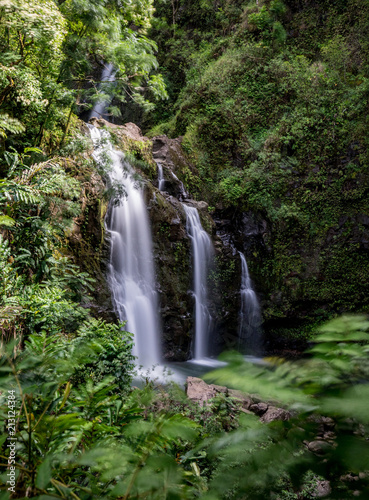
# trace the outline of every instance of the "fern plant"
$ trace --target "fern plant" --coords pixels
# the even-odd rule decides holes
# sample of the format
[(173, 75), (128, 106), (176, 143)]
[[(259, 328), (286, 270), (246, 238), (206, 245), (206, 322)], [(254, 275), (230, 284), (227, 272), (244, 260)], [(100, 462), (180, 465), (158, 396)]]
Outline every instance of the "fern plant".
[(0, 113), (0, 141), (1, 141), (7, 138), (7, 136), (6, 131), (10, 132), (14, 134), (18, 134), (25, 131), (25, 128), (23, 124), (18, 120), (17, 119), (10, 116), (6, 113), (2, 113), (1, 115)]
[[(95, 350), (92, 342), (75, 346), (66, 344), (61, 338), (49, 337), (45, 334), (30, 337), (24, 350), (14, 359), (11, 345), (2, 351), (0, 377), (0, 384), (4, 391), (12, 390), (17, 402), (17, 439), (16, 484), (13, 489), (12, 498), (23, 498), (104, 499), (145, 497), (154, 499), (165, 498), (187, 498), (196, 493), (189, 475), (177, 468), (176, 444), (179, 440), (194, 441), (198, 425), (180, 415), (171, 416), (161, 415), (155, 418), (145, 417), (142, 399), (150, 400), (153, 396), (149, 390), (135, 391), (123, 398), (115, 392), (112, 378), (106, 378), (96, 383), (89, 379), (73, 386), (71, 381), (76, 369), (93, 358)], [(5, 403), (5, 391), (0, 396), (0, 422), (4, 425), (8, 409)], [(6, 451), (6, 435), (0, 438), (0, 442)], [(0, 471), (6, 474), (6, 466), (1, 462)]]

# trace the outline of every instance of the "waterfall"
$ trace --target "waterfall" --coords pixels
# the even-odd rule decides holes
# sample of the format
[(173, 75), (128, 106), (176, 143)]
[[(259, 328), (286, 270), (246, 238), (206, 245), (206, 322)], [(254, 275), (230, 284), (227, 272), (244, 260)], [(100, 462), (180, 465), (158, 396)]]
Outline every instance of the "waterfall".
[[(112, 171), (110, 175), (110, 181), (113, 185), (118, 183), (123, 185), (126, 195), (119, 205), (110, 207), (110, 214), (107, 220), (107, 226), (111, 239), (111, 247), (108, 279), (111, 288), (114, 306), (120, 319), (127, 321), (126, 329), (134, 334), (134, 346), (133, 353), (138, 359), (138, 364), (148, 367), (160, 361), (160, 341), (157, 296), (155, 287), (152, 242), (148, 216), (142, 189), (137, 184), (133, 177), (133, 169), (124, 159), (122, 153), (114, 150), (112, 146), (108, 141), (107, 151), (112, 161)], [(90, 125), (91, 136), (96, 146), (95, 158), (99, 159), (102, 152), (99, 144), (102, 134), (100, 130)]]
[(260, 327), (261, 323), (260, 306), (256, 295), (253, 289), (249, 273), (246, 259), (243, 253), (239, 252), (242, 266), (241, 283), (240, 296), (241, 294), (241, 304), (239, 328), (239, 345), (241, 349), (250, 350), (254, 352), (260, 350), (261, 336)]
[(208, 300), (207, 281), (209, 268), (214, 256), (214, 252), (211, 239), (202, 227), (197, 209), (183, 204), (187, 219), (187, 232), (191, 240), (192, 245), (193, 263), (193, 283), (194, 288), (193, 292), (195, 300), (195, 330), (194, 359), (201, 359), (209, 355), (209, 335), (212, 322), (212, 318), (207, 306)]
[[(93, 107), (89, 116), (89, 120), (93, 117), (100, 118), (102, 118), (106, 108), (107, 104), (104, 100), (98, 100)], [(115, 79), (114, 73), (114, 69), (112, 64), (108, 64), (108, 65), (104, 67), (101, 78), (101, 82), (113, 82)], [(101, 87), (101, 84), (98, 86)]]
[(171, 170), (171, 174), (173, 178), (177, 181), (180, 187), (180, 193), (179, 198), (181, 201), (186, 199), (190, 197), (184, 187), (183, 182), (179, 180), (177, 176)]
[(163, 168), (161, 164), (159, 163), (157, 163), (158, 171), (158, 188), (160, 191), (164, 191), (165, 181), (163, 173)]

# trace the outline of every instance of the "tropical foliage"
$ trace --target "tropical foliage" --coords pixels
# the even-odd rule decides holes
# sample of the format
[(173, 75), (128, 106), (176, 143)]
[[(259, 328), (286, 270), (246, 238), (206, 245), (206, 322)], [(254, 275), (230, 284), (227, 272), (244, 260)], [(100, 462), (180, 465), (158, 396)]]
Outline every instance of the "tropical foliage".
[[(317, 497), (324, 482), (327, 498), (369, 498), (369, 384), (369, 323), (366, 316), (336, 316), (343, 311), (368, 310), (368, 261), (366, 233), (368, 226), (368, 124), (367, 101), (369, 88), (368, 1), (229, 0), (58, 0), (0, 0), (0, 427), (0, 499), (20, 498), (51, 499), (246, 499), (305, 500)], [(125, 193), (121, 186), (103, 186), (108, 167), (91, 159), (92, 144), (76, 115), (86, 113), (98, 102), (105, 101), (111, 118), (118, 121), (122, 113), (139, 106), (150, 134), (184, 135), (182, 145), (190, 165), (181, 178), (194, 196), (208, 200), (213, 210), (256, 214), (265, 224), (263, 255), (252, 253), (249, 266), (265, 296), (265, 318), (297, 317), (309, 325), (311, 347), (299, 361), (270, 358), (260, 365), (250, 364), (235, 352), (222, 355), (227, 366), (207, 375), (207, 380), (227, 385), (284, 410), (290, 419), (264, 423), (241, 406), (238, 399), (221, 394), (202, 407), (189, 401), (180, 387), (144, 380), (141, 389), (136, 388), (132, 334), (96, 306), (95, 298), (104, 246), (103, 219), (109, 198), (116, 204)], [(155, 166), (144, 150), (131, 160), (144, 173)], [(234, 279), (235, 261), (213, 272), (223, 276), (222, 284)], [(337, 317), (316, 330), (314, 322), (329, 316)], [(108, 67), (114, 74), (114, 82), (100, 79)], [(298, 326), (296, 336), (305, 334)]]
[[(144, 89), (153, 101), (167, 97), (160, 74), (151, 73), (158, 66), (154, 54), (156, 46), (146, 35), (153, 12), (151, 0), (128, 2), (97, 0), (87, 2), (83, 0), (69, 0), (57, 2), (50, 0), (35, 1), (31, 0), (5, 0), (0, 2), (0, 103), (2, 114), (0, 120), (0, 134), (5, 138), (5, 130), (16, 132), (27, 132), (17, 138), (13, 137), (8, 143), (15, 145), (20, 141), (26, 146), (42, 145), (49, 148), (57, 146), (69, 128), (73, 114), (82, 108), (89, 109), (95, 100), (110, 100), (113, 93), (117, 103), (132, 99), (143, 106), (152, 107), (151, 102), (143, 96)], [(100, 84), (102, 70), (109, 64), (114, 66), (115, 83)]]
[[(151, 386), (133, 390), (122, 399), (122, 389), (114, 384), (114, 375), (102, 378), (110, 372), (100, 368), (108, 359), (101, 360), (101, 347), (107, 347), (99, 332), (108, 331), (101, 322), (86, 323), (81, 331), (82, 335), (69, 343), (59, 336), (49, 336), (44, 333), (30, 335), (23, 351), (14, 356), (14, 344), (3, 347), (1, 362), (1, 416), (4, 426), (7, 415), (6, 396), (11, 390), (16, 402), (16, 482), (13, 498), (184, 498), (255, 498), (305, 499), (314, 498), (319, 481), (328, 480), (332, 493), (331, 498), (366, 498), (369, 490), (368, 471), (369, 464), (367, 399), (368, 395), (368, 321), (362, 317), (342, 317), (321, 328), (307, 359), (297, 363), (272, 360), (267, 366), (259, 367), (246, 363), (239, 355), (227, 355), (228, 366), (207, 376), (211, 379), (259, 395), (262, 399), (283, 403), (293, 416), (289, 420), (262, 424), (255, 415), (240, 412), (231, 400), (227, 403), (220, 397), (214, 399), (210, 406), (202, 409), (189, 404), (176, 388), (154, 391)], [(2, 438), (3, 459), (7, 460), (7, 442), (5, 434)], [(6, 467), (2, 464), (4, 488), (3, 498), (9, 498), (9, 492), (5, 493)], [(124, 346), (128, 368), (130, 344)], [(322, 437), (322, 427), (331, 429)]]

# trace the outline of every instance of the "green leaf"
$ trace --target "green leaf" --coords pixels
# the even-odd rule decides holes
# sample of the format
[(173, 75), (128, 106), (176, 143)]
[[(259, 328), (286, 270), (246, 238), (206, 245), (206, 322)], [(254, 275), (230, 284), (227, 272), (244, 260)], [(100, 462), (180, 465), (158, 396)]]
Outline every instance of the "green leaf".
[(369, 423), (369, 384), (360, 384), (347, 390), (339, 397), (323, 398), (321, 408), (323, 413), (325, 412), (335, 416), (353, 417), (365, 423)]
[(163, 436), (170, 440), (174, 440), (181, 439), (191, 441), (196, 437), (198, 428), (201, 427), (194, 422), (186, 418), (181, 415), (174, 415), (164, 421), (162, 428), (162, 432)]
[(368, 470), (369, 466), (369, 447), (367, 442), (365, 439), (355, 436), (338, 436), (337, 441), (337, 453), (341, 458), (341, 459), (347, 466), (349, 470), (358, 473), (362, 472), (364, 470)]
[(36, 486), (40, 489), (45, 489), (50, 482), (52, 477), (51, 465), (50, 464), (50, 459), (51, 458), (47, 457), (38, 468), (38, 470), (36, 480)]
[(6, 215), (0, 215), (0, 225), (8, 227), (13, 227), (16, 223), (16, 222), (13, 218)]
[(30, 152), (34, 152), (42, 154), (43, 152), (42, 150), (36, 147), (28, 147), (24, 149), (25, 154), (26, 153)]

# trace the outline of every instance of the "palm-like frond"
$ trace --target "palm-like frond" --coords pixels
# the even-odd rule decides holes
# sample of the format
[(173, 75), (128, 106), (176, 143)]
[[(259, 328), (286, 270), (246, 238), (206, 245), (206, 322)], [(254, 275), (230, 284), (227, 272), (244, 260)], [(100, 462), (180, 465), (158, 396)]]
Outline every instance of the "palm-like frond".
[(22, 174), (14, 179), (15, 182), (22, 185), (29, 185), (31, 180), (40, 172), (50, 168), (59, 169), (59, 164), (52, 160), (47, 160), (47, 161), (39, 163), (34, 164), (28, 169), (23, 170)]
[(7, 136), (5, 131), (8, 131), (14, 134), (17, 134), (25, 131), (25, 128), (23, 124), (18, 120), (12, 117), (7, 114), (3, 113), (4, 114), (0, 114), (0, 137), (6, 139)]
[(69, 177), (56, 159), (52, 159), (44, 162), (34, 164), (30, 167), (23, 170), (21, 174), (11, 179), (8, 178), (0, 180), (0, 201), (7, 202), (11, 205), (14, 203), (37, 204), (41, 202), (44, 197), (51, 196), (62, 196), (64, 191), (69, 192), (72, 188), (72, 191), (78, 191), (79, 185), (78, 181)]
[(0, 195), (3, 199), (3, 202), (7, 201), (9, 204), (18, 203), (20, 202), (26, 204), (37, 204), (40, 200), (40, 192), (32, 186), (20, 184), (13, 180), (2, 179), (4, 180), (0, 180)]

